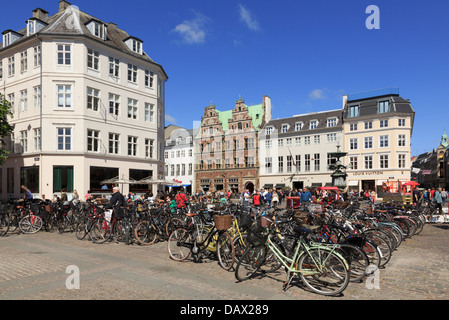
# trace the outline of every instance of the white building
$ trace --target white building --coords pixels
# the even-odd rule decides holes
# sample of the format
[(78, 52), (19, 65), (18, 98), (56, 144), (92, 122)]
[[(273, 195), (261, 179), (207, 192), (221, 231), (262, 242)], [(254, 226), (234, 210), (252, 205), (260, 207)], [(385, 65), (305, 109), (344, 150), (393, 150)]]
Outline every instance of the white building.
[(66, 188), (69, 193), (76, 189), (82, 197), (89, 190), (100, 193), (103, 181), (117, 177), (124, 180), (123, 193), (145, 191), (152, 188), (156, 192), (157, 185), (129, 184), (125, 181), (137, 181), (149, 177), (156, 179), (164, 175), (164, 133), (165, 95), (164, 84), (168, 78), (162, 66), (154, 62), (146, 53), (142, 41), (111, 23), (107, 23), (79, 10), (66, 1), (59, 1), (59, 12), (51, 16), (40, 8), (33, 10), (32, 16), (19, 18), (27, 21), (23, 29), (17, 31), (7, 30), (3, 32), (3, 42), (0, 46), (0, 91), (13, 106), (14, 116), (9, 122), (15, 125), (15, 130), (8, 143), (11, 154), (0, 170), (0, 184), (2, 200), (20, 196), (20, 185), (26, 185), (36, 195), (44, 194), (48, 198)]
[(167, 188), (183, 186), (189, 194), (194, 190), (194, 172), (195, 168), (194, 163), (194, 139), (199, 129), (186, 129), (181, 127), (170, 125), (165, 130), (165, 176), (168, 183)]
[(260, 150), (259, 154), (260, 168), (260, 183), (261, 187), (301, 189), (305, 187), (318, 187), (332, 184), (331, 170), (327, 167), (336, 160), (330, 154), (337, 151), (337, 146), (342, 143), (343, 132), (342, 115), (342, 109), (320, 112), (316, 112), (285, 118), (272, 120), (266, 123), (260, 135)]

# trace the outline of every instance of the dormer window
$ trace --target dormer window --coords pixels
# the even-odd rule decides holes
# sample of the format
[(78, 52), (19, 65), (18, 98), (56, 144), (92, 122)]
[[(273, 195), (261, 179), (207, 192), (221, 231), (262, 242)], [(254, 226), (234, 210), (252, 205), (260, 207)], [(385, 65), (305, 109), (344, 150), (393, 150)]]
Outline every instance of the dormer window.
[(16, 41), (20, 39), (22, 35), (19, 34), (11, 30), (7, 30), (2, 33), (3, 35), (3, 48), (12, 44)]
[(316, 120), (312, 120), (311, 122), (310, 120), (309, 129), (310, 129), (312, 130), (317, 128), (318, 124), (318, 121)]
[(295, 131), (298, 131), (302, 130), (304, 124), (303, 122), (299, 122), (295, 124)]
[(130, 37), (124, 40), (125, 43), (131, 51), (136, 52), (134, 53), (142, 54), (142, 43), (143, 43), (140, 39), (132, 37)]
[(327, 125), (328, 129), (330, 127), (335, 127), (337, 124), (337, 118), (331, 118), (327, 119)]
[(107, 38), (107, 29), (104, 23), (101, 22), (96, 20), (91, 20), (90, 22), (86, 24), (86, 26), (92, 34), (93, 35), (103, 40), (106, 40)]
[(47, 25), (46, 23), (36, 18), (32, 18), (27, 21), (27, 36), (30, 36), (38, 32), (42, 29)]

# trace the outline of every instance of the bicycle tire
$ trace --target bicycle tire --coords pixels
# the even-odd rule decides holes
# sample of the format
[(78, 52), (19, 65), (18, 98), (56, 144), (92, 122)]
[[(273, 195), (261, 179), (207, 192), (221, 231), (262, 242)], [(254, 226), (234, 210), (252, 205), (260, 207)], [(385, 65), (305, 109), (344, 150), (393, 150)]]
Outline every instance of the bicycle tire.
[(190, 257), (194, 243), (194, 237), (188, 228), (180, 227), (174, 230), (169, 237), (167, 241), (167, 247), (170, 258), (175, 261), (183, 261)]
[(235, 257), (235, 263), (237, 263), (245, 251), (247, 247), (247, 241), (246, 239), (247, 235), (246, 233), (242, 233), (234, 237), (233, 243), (234, 241)]
[(380, 265), (378, 266), (382, 267), (386, 265), (389, 261), (391, 257), (391, 248), (387, 241), (383, 238), (381, 236), (375, 235), (371, 235), (370, 234), (369, 239), (375, 243), (380, 250), (382, 254), (381, 256)]
[[(350, 274), (344, 259), (330, 250), (323, 250), (323, 248), (311, 248), (308, 252), (303, 254), (298, 261), (298, 267), (299, 275), (303, 283), (312, 291), (321, 295), (328, 296), (334, 296), (339, 294), (347, 288), (350, 278)], [(311, 275), (304, 275), (307, 273), (311, 272)], [(309, 270), (321, 270), (313, 272)]]
[(174, 230), (179, 226), (183, 226), (184, 224), (184, 223), (181, 219), (177, 218), (172, 218), (168, 220), (165, 226), (165, 233), (167, 237), (168, 238), (172, 232)]
[(22, 218), (19, 222), (19, 227), (20, 231), (26, 234), (34, 234), (38, 232), (42, 228), (43, 224), (42, 219), (38, 216), (32, 214), (28, 214), (28, 215)]
[(140, 222), (139, 222), (134, 229), (134, 235), (138, 243), (142, 245), (147, 246), (154, 244), (158, 238), (158, 232), (156, 228), (152, 222), (148, 220), (144, 220)]
[(234, 274), (236, 279), (239, 281), (244, 281), (249, 279), (255, 276), (256, 272), (260, 271), (260, 267), (265, 260), (266, 254), (266, 246), (258, 246), (248, 245), (245, 251), (238, 262), (236, 266)]
[(8, 215), (6, 214), (2, 214), (0, 217), (0, 236), (4, 236), (8, 233), (10, 224), (10, 220)]
[(217, 241), (217, 255), (219, 262), (220, 266), (226, 271), (228, 271), (232, 269), (234, 265), (235, 257), (235, 251), (234, 244), (230, 235), (226, 231), (219, 234)]
[(112, 234), (111, 226), (110, 221), (108, 221), (105, 217), (101, 216), (100, 215), (93, 223), (90, 229), (90, 238), (93, 243), (98, 244), (102, 244), (109, 240)]
[(340, 248), (339, 252), (345, 259), (349, 265), (350, 271), (350, 282), (360, 282), (366, 275), (366, 271), (370, 264), (369, 258), (363, 250), (359, 247), (355, 245), (346, 243), (339, 243)]

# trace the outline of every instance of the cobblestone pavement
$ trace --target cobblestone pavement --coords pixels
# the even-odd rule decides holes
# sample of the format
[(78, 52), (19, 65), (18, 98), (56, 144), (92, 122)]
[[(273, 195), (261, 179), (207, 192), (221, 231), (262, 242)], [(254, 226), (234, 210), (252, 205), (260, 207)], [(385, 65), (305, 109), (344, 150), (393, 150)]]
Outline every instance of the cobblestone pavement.
[[(236, 282), (233, 272), (227, 272), (221, 269), (215, 260), (206, 260), (202, 263), (184, 262), (176, 262), (169, 259), (165, 241), (149, 247), (135, 245), (127, 246), (122, 243), (109, 243), (97, 245), (86, 240), (78, 241), (73, 233), (62, 234), (41, 232), (34, 235), (24, 235), (10, 234), (6, 237), (0, 238), (0, 300), (291, 300), (444, 300), (449, 298), (449, 224), (427, 224), (422, 233), (407, 240), (394, 252), (389, 263), (380, 271), (377, 289), (368, 289), (366, 283), (351, 283), (340, 297), (323, 297), (307, 291), (298, 281), (285, 292), (281, 288), (285, 277), (281, 272), (239, 283)], [(80, 274), (80, 288), (69, 290), (66, 286), (66, 280), (71, 274), (66, 272), (66, 268), (73, 265), (78, 266)]]

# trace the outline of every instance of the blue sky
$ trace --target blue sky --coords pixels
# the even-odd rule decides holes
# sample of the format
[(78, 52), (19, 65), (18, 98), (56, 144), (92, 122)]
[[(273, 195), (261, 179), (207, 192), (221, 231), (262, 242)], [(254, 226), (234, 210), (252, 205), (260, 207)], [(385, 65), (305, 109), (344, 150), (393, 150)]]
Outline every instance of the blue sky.
[[(256, 1), (234, 0), (228, 1), (206, 0), (138, 1), (74, 0), (70, 2), (82, 10), (107, 22), (115, 22), (121, 28), (144, 41), (144, 50), (165, 69), (169, 77), (166, 87), (166, 106), (167, 122), (188, 128), (201, 118), (205, 107), (212, 103), (220, 110), (232, 109), (240, 95), (248, 105), (261, 103), (264, 94), (272, 98), (274, 118), (288, 117), (296, 114), (342, 108), (342, 95), (388, 87), (398, 87), (402, 97), (410, 100), (417, 114), (412, 137), (412, 154), (417, 155), (437, 147), (444, 131), (449, 131), (449, 110), (446, 96), (449, 91), (449, 0), (418, 1), (390, 0), (304, 0)], [(53, 14), (58, 10), (58, 0), (23, 1), (2, 2), (1, 19), (2, 30), (22, 28), (34, 9), (39, 6)], [(368, 5), (376, 5), (380, 10), (380, 30), (368, 30), (364, 23), (370, 15), (365, 12)]]

